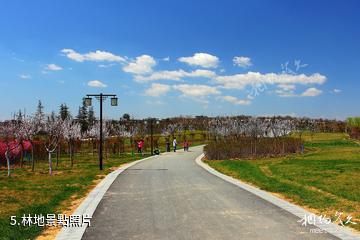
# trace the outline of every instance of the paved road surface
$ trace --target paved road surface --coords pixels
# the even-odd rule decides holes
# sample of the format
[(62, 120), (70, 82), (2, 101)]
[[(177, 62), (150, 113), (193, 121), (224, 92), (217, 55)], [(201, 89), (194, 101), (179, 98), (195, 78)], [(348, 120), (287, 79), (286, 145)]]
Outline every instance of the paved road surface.
[(186, 240), (193, 239), (281, 239), (337, 239), (329, 234), (321, 234), (309, 233), (310, 228), (302, 227), (295, 216), (250, 193), (220, 179), (204, 170), (193, 161), (202, 151), (202, 147), (195, 147), (189, 152), (166, 153), (156, 158), (142, 162), (130, 168), (121, 174), (114, 182), (105, 195), (94, 214), (91, 227), (87, 229), (82, 239), (182, 239)]

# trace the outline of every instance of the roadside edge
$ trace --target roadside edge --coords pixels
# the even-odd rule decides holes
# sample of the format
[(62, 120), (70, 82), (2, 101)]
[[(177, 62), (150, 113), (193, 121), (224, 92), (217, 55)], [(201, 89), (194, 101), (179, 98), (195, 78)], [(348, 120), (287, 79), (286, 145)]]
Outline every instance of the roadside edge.
[[(156, 156), (149, 157), (125, 164), (114, 171), (108, 174), (87, 196), (73, 214), (74, 215), (87, 215), (90, 217), (92, 217), (98, 205), (109, 188), (118, 176), (124, 171), (130, 167), (135, 165), (143, 161), (148, 160)], [(85, 232), (85, 231), (88, 226), (82, 226), (80, 227), (63, 227), (57, 235), (56, 238), (58, 240), (80, 240)]]
[[(226, 175), (219, 172), (202, 161), (205, 154), (203, 153), (195, 159), (195, 163), (210, 173), (222, 179), (243, 189), (254, 194), (255, 195), (296, 216), (301, 219), (305, 216), (314, 215), (314, 214), (298, 206), (288, 202), (275, 196), (270, 193), (245, 183), (240, 180)], [(359, 240), (360, 236), (350, 230), (332, 223), (327, 224), (323, 223), (315, 224), (315, 226), (325, 231), (334, 236), (344, 240)], [(316, 217), (320, 216), (315, 215)]]

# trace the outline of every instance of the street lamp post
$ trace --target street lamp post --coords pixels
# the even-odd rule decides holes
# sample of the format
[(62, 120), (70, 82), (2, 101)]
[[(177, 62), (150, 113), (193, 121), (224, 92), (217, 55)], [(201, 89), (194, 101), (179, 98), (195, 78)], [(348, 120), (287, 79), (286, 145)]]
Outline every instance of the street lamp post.
[(150, 137), (151, 143), (151, 155), (154, 155), (154, 149), (153, 136), (154, 130), (153, 132), (154, 128), (153, 130), (154, 126), (154, 121), (157, 124), (159, 124), (159, 121), (155, 118), (149, 118), (148, 121), (145, 121), (145, 124), (149, 123), (150, 125), (150, 135), (151, 139)]
[(105, 94), (99, 93), (101, 94), (87, 94), (85, 99), (85, 103), (87, 107), (91, 106), (92, 104), (92, 98), (90, 97), (95, 97), (100, 103), (100, 131), (99, 135), (100, 139), (99, 154), (99, 167), (101, 171), (103, 168), (103, 122), (103, 101), (104, 101), (109, 97), (111, 97), (111, 106), (117, 106), (118, 104), (118, 99), (115, 94)]

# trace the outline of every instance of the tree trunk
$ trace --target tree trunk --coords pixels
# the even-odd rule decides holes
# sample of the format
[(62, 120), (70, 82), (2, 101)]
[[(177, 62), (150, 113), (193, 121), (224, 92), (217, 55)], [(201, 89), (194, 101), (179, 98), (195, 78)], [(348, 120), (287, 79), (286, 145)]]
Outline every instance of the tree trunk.
[(108, 158), (108, 147), (106, 143), (106, 140), (103, 140), (103, 148), (105, 151), (105, 160), (109, 159)]
[(21, 149), (20, 162), (20, 166), (22, 169), (23, 165), (23, 147), (21, 143), (20, 145)]
[(32, 142), (30, 142), (31, 146), (31, 152), (32, 166), (32, 171), (34, 172), (35, 165), (34, 158), (34, 148), (33, 150), (34, 146)]
[(282, 142), (283, 146), (283, 155), (285, 155), (285, 142), (284, 138)]
[(69, 145), (70, 159), (71, 165), (71, 169), (73, 166), (73, 146), (71, 145), (73, 145), (70, 141)]
[(10, 160), (8, 154), (8, 150), (6, 150), (5, 155), (7, 162), (7, 166), (8, 172), (7, 176), (10, 177)]
[(119, 156), (121, 156), (121, 141), (119, 138), (119, 142), (118, 151)]
[(257, 139), (255, 139), (254, 142), (254, 147), (255, 159), (257, 155)]
[(133, 137), (132, 138), (131, 136), (130, 141), (131, 154), (134, 160), (135, 157), (134, 150), (133, 141)]
[(58, 148), (56, 150), (56, 169), (58, 169), (59, 156), (59, 152), (61, 144), (59, 144)]
[(49, 174), (52, 175), (52, 164), (51, 153), (52, 152), (48, 151), (48, 155), (49, 165)]

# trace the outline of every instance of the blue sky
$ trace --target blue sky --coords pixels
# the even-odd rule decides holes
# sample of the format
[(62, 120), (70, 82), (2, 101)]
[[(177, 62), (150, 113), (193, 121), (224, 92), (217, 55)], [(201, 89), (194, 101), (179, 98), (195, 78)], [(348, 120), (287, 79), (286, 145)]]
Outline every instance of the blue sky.
[(2, 2), (0, 10), (0, 119), (9, 118), (14, 111), (25, 108), (28, 114), (34, 112), (38, 100), (42, 100), (46, 111), (58, 110), (60, 103), (67, 103), (75, 116), (82, 97), (87, 93), (116, 93), (119, 98), (119, 106), (113, 109), (107, 101), (106, 117), (117, 118), (126, 112), (136, 117), (167, 117), (181, 115), (231, 115), (238, 114), (261, 115), (286, 114), (301, 116), (336, 118), (341, 119), (359, 114), (359, 105), (360, 28), (359, 1), (351, 1), (156, 1), (13, 1)]

